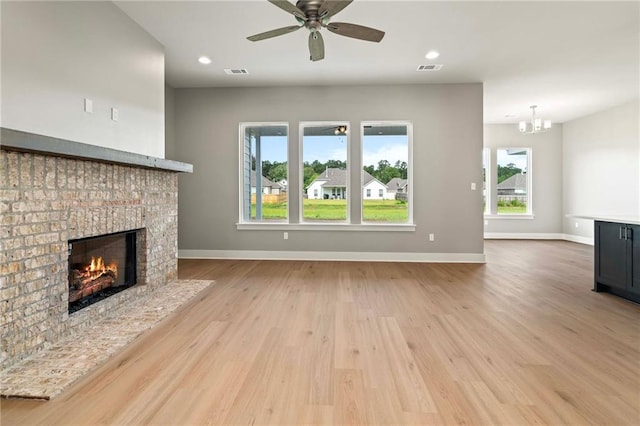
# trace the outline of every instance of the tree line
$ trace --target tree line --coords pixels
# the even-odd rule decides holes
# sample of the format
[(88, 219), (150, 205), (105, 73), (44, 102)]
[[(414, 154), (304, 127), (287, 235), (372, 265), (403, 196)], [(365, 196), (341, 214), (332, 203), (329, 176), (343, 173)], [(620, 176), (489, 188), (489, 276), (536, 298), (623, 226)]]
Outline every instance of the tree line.
[(521, 174), (523, 171), (519, 168), (513, 163), (510, 163), (505, 166), (502, 166), (498, 164), (497, 169), (497, 182), (500, 183), (512, 176), (517, 174)]
[[(391, 179), (396, 178), (407, 179), (407, 163), (403, 161), (397, 161), (392, 165), (388, 160), (380, 160), (377, 165), (369, 165), (364, 167), (364, 170), (386, 185)], [(346, 169), (347, 165), (346, 161), (336, 160), (329, 160), (323, 163), (315, 159), (313, 162), (303, 162), (303, 178), (305, 190), (312, 182), (328, 168)], [(287, 178), (287, 162), (269, 161), (262, 161), (262, 175), (275, 183)], [(254, 157), (252, 166), (255, 171), (255, 159)]]

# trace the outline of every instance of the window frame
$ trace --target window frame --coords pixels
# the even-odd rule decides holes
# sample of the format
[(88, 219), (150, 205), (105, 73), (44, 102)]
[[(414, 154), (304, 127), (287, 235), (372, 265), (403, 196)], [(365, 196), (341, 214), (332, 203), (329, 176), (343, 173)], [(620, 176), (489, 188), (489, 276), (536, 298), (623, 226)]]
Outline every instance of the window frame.
[[(239, 171), (238, 196), (239, 220), (236, 224), (236, 230), (309, 231), (335, 231), (374, 232), (416, 232), (416, 226), (413, 222), (413, 191), (409, 190), (408, 201), (408, 221), (384, 223), (362, 222), (362, 193), (354, 193), (360, 203), (360, 222), (353, 222), (352, 209), (352, 181), (357, 182), (362, 189), (362, 172), (358, 173), (358, 177), (352, 176), (353, 171), (352, 144), (358, 143), (357, 138), (354, 142), (351, 138), (351, 133), (354, 129), (349, 121), (304, 121), (298, 122), (298, 139), (297, 143), (298, 151), (297, 156), (299, 176), (296, 190), (299, 194), (298, 207), (298, 223), (291, 215), (292, 210), (291, 201), (291, 173), (293, 160), (290, 156), (292, 145), (291, 122), (240, 122), (238, 127), (239, 137)], [(345, 191), (347, 202), (347, 210), (346, 221), (324, 222), (304, 222), (303, 198), (304, 179), (303, 150), (304, 126), (308, 125), (331, 126), (347, 125), (347, 179)], [(243, 173), (244, 135), (246, 128), (254, 126), (285, 126), (287, 133), (287, 194), (287, 219), (266, 221), (244, 220), (243, 211), (244, 206), (243, 195), (243, 187), (244, 177)], [(362, 162), (362, 141), (364, 126), (380, 124), (384, 125), (393, 124), (407, 125), (407, 134), (409, 138), (408, 167), (407, 184), (410, 189), (413, 185), (413, 124), (409, 121), (360, 121), (360, 158), (358, 162)]]
[(492, 169), (491, 165), (492, 153), (491, 148), (485, 146), (482, 150), (483, 160), (482, 158), (483, 164), (484, 173), (483, 180), (483, 195), (484, 207), (483, 214), (486, 216), (491, 215), (492, 211), (492, 186), (493, 179), (491, 179), (493, 167)]
[(364, 132), (365, 126), (406, 126), (407, 130), (407, 185), (408, 190), (407, 203), (407, 222), (392, 222), (380, 224), (369, 222), (364, 220), (364, 204), (365, 196), (360, 201), (360, 215), (361, 224), (375, 226), (394, 226), (396, 227), (407, 226), (415, 228), (413, 209), (414, 204), (413, 199), (414, 190), (413, 189), (414, 180), (413, 179), (413, 143), (414, 139), (413, 132), (413, 125), (412, 121), (406, 120), (365, 120), (360, 122), (360, 162), (359, 187), (363, 189), (363, 175), (362, 171), (365, 165), (363, 164), (364, 154)]
[[(281, 225), (290, 223), (289, 200), (289, 189), (286, 193), (287, 205), (286, 218), (282, 220), (259, 220), (245, 219), (244, 215), (245, 205), (244, 189), (245, 183), (244, 167), (245, 137), (246, 129), (250, 127), (286, 127), (286, 135), (287, 155), (286, 159), (287, 165), (287, 181), (290, 181), (290, 172), (291, 168), (289, 156), (290, 136), (289, 122), (240, 122), (238, 127), (239, 131), (239, 193), (238, 201), (239, 205), (239, 220), (238, 225), (271, 225), (276, 224)], [(251, 197), (251, 186), (249, 182), (249, 193)], [(251, 209), (251, 205), (249, 205), (249, 212)], [(258, 196), (256, 187), (256, 197)], [(256, 182), (258, 177), (256, 174)]]
[[(299, 185), (299, 214), (298, 223), (302, 225), (312, 226), (333, 225), (353, 225), (351, 221), (351, 190), (350, 186), (351, 168), (351, 133), (351, 126), (349, 121), (335, 120), (337, 121), (303, 121), (299, 122), (299, 128), (298, 149), (299, 157), (298, 161), (299, 173), (299, 177), (298, 181)], [(337, 127), (340, 126), (346, 126), (347, 132), (343, 135), (346, 139), (346, 162), (347, 166), (346, 171), (347, 176), (345, 189), (346, 203), (346, 219), (342, 221), (321, 222), (305, 221), (304, 216), (304, 131), (305, 127)]]
[[(533, 180), (533, 147), (529, 146), (500, 146), (493, 148), (490, 147), (484, 148), (489, 150), (489, 168), (490, 184), (488, 194), (496, 194), (495, 199), (489, 195), (491, 199), (491, 203), (489, 211), (485, 211), (484, 215), (485, 219), (534, 219)], [(498, 212), (497, 180), (498, 168), (498, 164), (497, 155), (499, 150), (519, 150), (527, 152), (527, 211), (524, 213), (502, 213)]]

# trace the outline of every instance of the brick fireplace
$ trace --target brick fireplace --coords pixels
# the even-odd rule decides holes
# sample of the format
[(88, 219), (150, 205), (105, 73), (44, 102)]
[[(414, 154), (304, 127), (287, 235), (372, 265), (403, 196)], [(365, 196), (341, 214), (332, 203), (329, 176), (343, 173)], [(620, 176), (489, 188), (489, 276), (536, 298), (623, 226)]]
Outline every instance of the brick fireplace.
[[(6, 367), (58, 340), (70, 331), (89, 326), (119, 304), (161, 287), (177, 277), (177, 172), (191, 172), (191, 165), (3, 129), (0, 150), (0, 326), (1, 342), (0, 365)], [(136, 251), (135, 284), (123, 291), (76, 312), (69, 314), (69, 242), (107, 234), (116, 234), (135, 230)]]

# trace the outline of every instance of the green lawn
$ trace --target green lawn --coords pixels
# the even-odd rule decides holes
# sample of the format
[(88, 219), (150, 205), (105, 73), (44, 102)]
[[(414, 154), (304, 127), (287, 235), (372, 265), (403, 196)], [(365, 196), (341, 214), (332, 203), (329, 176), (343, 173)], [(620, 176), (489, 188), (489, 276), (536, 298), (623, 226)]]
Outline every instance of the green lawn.
[[(262, 204), (262, 213), (263, 219), (279, 220), (287, 218), (287, 203), (275, 203), (271, 204)], [(252, 203), (251, 208), (251, 218), (254, 219), (256, 218), (256, 205)]]
[(337, 220), (344, 221), (347, 217), (347, 200), (326, 200), (304, 199), (303, 204), (303, 215), (304, 219), (309, 221), (316, 220)]
[(390, 222), (403, 223), (408, 221), (408, 205), (407, 203), (395, 200), (365, 200), (363, 207), (363, 220), (369, 222)]
[(516, 206), (500, 206), (500, 204), (497, 208), (497, 212), (500, 214), (525, 214), (527, 211), (526, 205)]
[[(407, 204), (399, 202), (395, 200), (365, 200), (363, 208), (364, 221), (387, 222), (406, 222), (408, 219), (408, 211)], [(347, 200), (314, 200), (304, 199), (304, 219), (308, 221), (342, 221), (346, 220), (347, 214)], [(287, 216), (287, 203), (280, 203), (278, 204), (263, 204), (263, 219), (268, 220), (284, 220)], [(255, 204), (252, 204), (252, 218), (255, 218)]]

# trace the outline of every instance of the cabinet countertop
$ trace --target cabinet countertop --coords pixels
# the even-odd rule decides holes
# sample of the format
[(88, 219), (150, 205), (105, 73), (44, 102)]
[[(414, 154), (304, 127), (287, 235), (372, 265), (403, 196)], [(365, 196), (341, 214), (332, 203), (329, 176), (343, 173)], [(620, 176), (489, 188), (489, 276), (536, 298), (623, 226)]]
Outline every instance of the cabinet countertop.
[(629, 224), (640, 225), (640, 216), (626, 215), (599, 215), (595, 214), (591, 215), (573, 214), (569, 214), (565, 216), (572, 218), (585, 219), (600, 221), (611, 222)]

